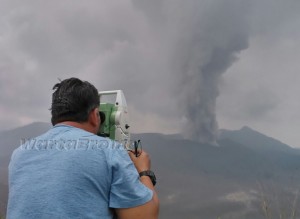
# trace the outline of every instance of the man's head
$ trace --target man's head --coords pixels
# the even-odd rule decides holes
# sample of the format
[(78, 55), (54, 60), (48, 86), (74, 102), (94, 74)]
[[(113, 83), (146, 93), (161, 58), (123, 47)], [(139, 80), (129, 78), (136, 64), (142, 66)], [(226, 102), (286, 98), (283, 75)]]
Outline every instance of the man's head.
[(51, 112), (52, 116), (51, 121), (53, 125), (63, 122), (73, 122), (82, 123), (89, 122), (90, 117), (92, 112), (99, 116), (99, 112), (98, 108), (100, 103), (98, 92), (96, 88), (93, 85), (86, 81), (82, 81), (76, 78), (70, 78), (64, 80), (59, 83), (55, 84), (53, 88), (54, 92), (52, 96), (52, 101)]

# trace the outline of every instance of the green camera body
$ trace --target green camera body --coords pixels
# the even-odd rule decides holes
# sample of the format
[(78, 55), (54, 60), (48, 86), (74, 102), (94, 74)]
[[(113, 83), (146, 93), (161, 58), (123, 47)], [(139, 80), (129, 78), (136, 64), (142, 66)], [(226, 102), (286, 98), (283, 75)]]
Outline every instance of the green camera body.
[(129, 118), (126, 100), (122, 90), (115, 90), (113, 91), (105, 91), (99, 92), (100, 104), (99, 109), (100, 113), (101, 123), (99, 130), (97, 134), (100, 136), (107, 137), (118, 142), (122, 144), (128, 149), (130, 143)]

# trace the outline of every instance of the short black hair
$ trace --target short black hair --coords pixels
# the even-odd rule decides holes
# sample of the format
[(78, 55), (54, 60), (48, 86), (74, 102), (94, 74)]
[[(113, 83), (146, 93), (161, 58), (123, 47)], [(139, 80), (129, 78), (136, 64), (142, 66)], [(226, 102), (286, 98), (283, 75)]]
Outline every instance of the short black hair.
[(71, 78), (63, 80), (59, 83), (55, 84), (53, 88), (54, 92), (52, 96), (52, 100), (51, 111), (52, 118), (51, 119), (52, 125), (56, 125), (58, 123), (66, 121), (85, 122), (87, 121), (90, 112), (97, 107), (99, 107), (100, 101), (99, 95), (97, 89), (93, 85), (86, 81), (82, 81), (77, 78)]

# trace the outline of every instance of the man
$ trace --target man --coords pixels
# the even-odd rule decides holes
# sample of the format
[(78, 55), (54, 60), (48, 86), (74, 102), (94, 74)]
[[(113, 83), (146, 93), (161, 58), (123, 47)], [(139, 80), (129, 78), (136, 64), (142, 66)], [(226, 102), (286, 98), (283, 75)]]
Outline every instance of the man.
[(7, 213), (7, 219), (28, 219), (36, 218), (41, 219), (94, 218), (107, 219), (116, 217), (122, 219), (154, 219), (158, 218), (159, 201), (150, 176), (141, 174), (150, 169), (150, 158), (144, 150), (139, 157), (127, 152), (124, 147), (110, 140), (96, 135), (100, 125), (99, 106), (99, 98), (97, 89), (89, 83), (75, 78), (71, 78), (62, 81), (54, 86), (51, 111), (53, 128), (44, 134), (28, 141), (14, 151), (9, 167), (9, 197)]

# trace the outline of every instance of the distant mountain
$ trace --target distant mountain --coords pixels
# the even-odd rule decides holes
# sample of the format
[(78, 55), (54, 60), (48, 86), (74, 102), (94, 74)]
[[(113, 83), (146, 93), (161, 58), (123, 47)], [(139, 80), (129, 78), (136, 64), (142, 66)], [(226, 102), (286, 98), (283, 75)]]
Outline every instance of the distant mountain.
[(273, 138), (269, 137), (250, 128), (250, 127), (245, 126), (239, 130), (230, 131), (230, 130), (221, 129), (219, 138), (222, 139), (227, 138), (233, 140), (250, 148), (259, 151), (266, 151), (270, 150), (275, 151), (287, 152), (294, 149), (289, 146)]
[[(275, 218), (280, 213), (281, 209), (290, 209), (298, 189), (300, 161), (300, 154), (299, 149), (292, 148), (277, 140), (264, 135), (248, 127), (244, 127), (237, 131), (220, 130), (219, 147), (206, 144), (202, 144), (185, 139), (179, 135), (165, 135), (154, 133), (133, 134), (131, 139), (141, 139), (144, 149), (150, 153), (152, 161), (152, 168), (156, 173), (158, 180), (157, 188), (161, 204), (161, 218), (167, 219), (186, 218), (191, 219), (195, 218), (216, 219), (258, 219), (265, 218), (261, 203), (267, 203)], [(7, 167), (12, 150), (20, 144), (18, 139), (33, 137), (42, 133), (52, 126), (45, 123), (35, 123), (24, 127), (0, 133), (1, 162), (0, 201), (0, 211), (5, 212), (7, 189)], [(300, 209), (296, 210), (300, 213)]]
[(276, 167), (284, 171), (293, 172), (298, 172), (300, 167), (299, 164), (299, 160), (300, 150), (289, 146), (275, 139), (262, 134), (246, 126), (241, 129), (236, 131), (222, 130), (220, 132), (220, 139), (230, 139), (241, 144), (246, 147), (262, 155), (267, 160), (274, 163), (274, 167)]
[[(249, 128), (230, 132), (233, 136), (225, 135), (225, 130), (218, 143), (219, 147), (198, 143), (178, 137), (155, 134), (143, 134), (133, 135), (137, 139), (142, 139), (144, 145), (151, 155), (154, 169), (157, 173), (159, 181), (158, 188), (162, 198), (161, 205), (162, 218), (215, 218), (219, 216), (223, 219), (239, 219), (243, 218), (256, 219), (265, 218), (261, 209), (262, 197), (267, 198), (272, 206), (272, 210), (276, 212), (285, 207), (290, 208), (291, 201), (287, 201), (295, 198), (293, 194), (298, 189), (300, 160), (299, 151), (268, 137)], [(244, 134), (248, 130), (253, 139), (259, 139), (259, 144), (255, 143), (251, 144), (251, 140), (244, 136), (247, 141), (244, 145), (240, 133)], [(275, 147), (271, 149), (273, 140)], [(280, 149), (286, 153), (279, 153)], [(264, 145), (270, 149), (264, 149)], [(235, 138), (241, 139), (238, 142)], [(279, 208), (274, 209), (275, 205)]]

